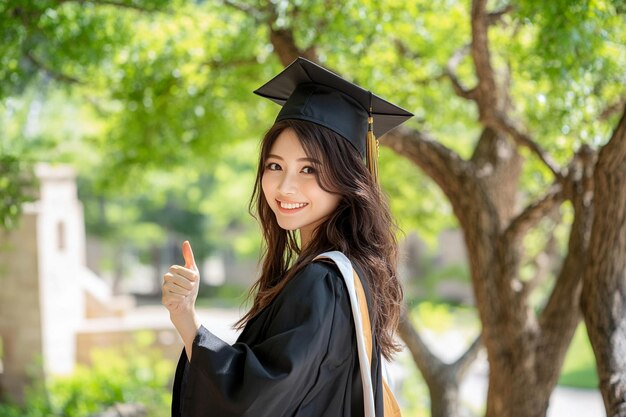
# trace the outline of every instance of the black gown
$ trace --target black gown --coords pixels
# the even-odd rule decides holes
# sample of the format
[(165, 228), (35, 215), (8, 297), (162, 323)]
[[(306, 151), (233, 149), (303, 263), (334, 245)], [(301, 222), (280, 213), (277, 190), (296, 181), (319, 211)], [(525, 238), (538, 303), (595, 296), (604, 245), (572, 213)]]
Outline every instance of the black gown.
[[(173, 391), (172, 416), (193, 417), (360, 417), (364, 415), (362, 386), (354, 327), (348, 293), (343, 279), (335, 265), (318, 260), (308, 265), (295, 275), (273, 302), (247, 323), (235, 344), (229, 345), (202, 326), (193, 342), (191, 362), (183, 349), (176, 371)], [(383, 417), (381, 372), (379, 364), (379, 351), (374, 339), (372, 371), (377, 416)], [(366, 283), (362, 280), (366, 295), (370, 298)]]

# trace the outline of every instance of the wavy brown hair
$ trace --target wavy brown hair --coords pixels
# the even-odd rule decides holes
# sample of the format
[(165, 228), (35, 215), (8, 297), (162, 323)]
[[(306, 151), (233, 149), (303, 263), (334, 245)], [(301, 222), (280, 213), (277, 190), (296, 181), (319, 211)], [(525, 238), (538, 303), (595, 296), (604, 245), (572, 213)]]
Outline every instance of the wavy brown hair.
[[(399, 350), (393, 338), (398, 323), (403, 293), (396, 275), (397, 257), (396, 225), (391, 216), (387, 202), (366, 167), (357, 150), (346, 140), (331, 130), (313, 123), (297, 120), (285, 120), (275, 123), (266, 134), (262, 142), (256, 180), (249, 209), (261, 224), (264, 238), (264, 244), (261, 275), (250, 290), (249, 296), (255, 299), (250, 311), (236, 324), (240, 329), (275, 298), (291, 278), (318, 255), (328, 250), (337, 250), (342, 252), (363, 271), (371, 296), (372, 322), (375, 336), (383, 356), (388, 359)], [(323, 221), (314, 232), (310, 242), (306, 247), (300, 248), (294, 231), (283, 230), (263, 195), (261, 184), (268, 155), (276, 139), (286, 129), (293, 129), (300, 141), (307, 156), (322, 162), (316, 169), (316, 178), (319, 185), (324, 191), (341, 195), (341, 199), (336, 210)]]

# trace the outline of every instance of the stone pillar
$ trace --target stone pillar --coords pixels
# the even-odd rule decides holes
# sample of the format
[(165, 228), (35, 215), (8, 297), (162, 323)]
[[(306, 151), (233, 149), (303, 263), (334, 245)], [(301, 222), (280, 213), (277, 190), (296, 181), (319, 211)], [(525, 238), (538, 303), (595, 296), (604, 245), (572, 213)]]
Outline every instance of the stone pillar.
[(43, 355), (46, 373), (65, 374), (73, 370), (76, 355), (75, 334), (84, 318), (84, 295), (79, 277), (85, 265), (85, 239), (84, 220), (82, 206), (77, 197), (75, 174), (71, 168), (65, 166), (55, 167), (40, 165), (36, 170), (40, 183), (40, 192), (38, 227), (40, 297), (42, 315)]
[(18, 401), (22, 401), (24, 385), (28, 385), (30, 377), (42, 377), (43, 367), (41, 361), (43, 348), (40, 297), (37, 231), (38, 217), (34, 206), (27, 206), (24, 210), (19, 229), (11, 233), (0, 232), (0, 304), (0, 336), (3, 348), (2, 362), (3, 370), (0, 391)]

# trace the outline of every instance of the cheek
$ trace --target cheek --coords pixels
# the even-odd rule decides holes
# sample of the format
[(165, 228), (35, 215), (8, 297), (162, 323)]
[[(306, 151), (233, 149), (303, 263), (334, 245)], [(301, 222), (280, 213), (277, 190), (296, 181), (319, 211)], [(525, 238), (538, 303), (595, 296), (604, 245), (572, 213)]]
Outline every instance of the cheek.
[(326, 213), (330, 213), (336, 209), (340, 201), (340, 197), (334, 194), (331, 194), (325, 191), (318, 187), (317, 186), (315, 201), (317, 201), (318, 207)]
[(338, 196), (333, 194), (329, 194), (328, 197), (328, 207), (330, 212), (334, 212), (337, 208), (339, 204), (341, 198)]
[(266, 175), (264, 175), (261, 180), (261, 186), (262, 192), (267, 201), (268, 197), (268, 195), (270, 188), (270, 184), (271, 182), (268, 176)]

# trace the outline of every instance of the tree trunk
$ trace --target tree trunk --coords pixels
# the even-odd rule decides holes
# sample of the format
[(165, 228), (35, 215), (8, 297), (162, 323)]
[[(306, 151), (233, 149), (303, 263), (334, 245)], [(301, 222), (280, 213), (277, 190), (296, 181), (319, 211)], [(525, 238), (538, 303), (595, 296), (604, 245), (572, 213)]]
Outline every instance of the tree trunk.
[[(498, 298), (492, 298), (487, 306), (479, 308), (484, 327), (485, 344), (488, 353), (490, 372), (486, 417), (545, 417), (551, 394), (557, 383), (564, 358), (580, 318), (578, 303), (581, 290), (583, 263), (588, 245), (588, 238), (590, 226), (590, 212), (587, 195), (590, 185), (588, 180), (591, 170), (587, 168), (593, 162), (584, 149), (569, 169), (576, 178), (571, 197), (575, 214), (569, 237), (568, 251), (557, 277), (555, 285), (544, 308), (539, 315), (534, 312), (527, 299), (534, 286), (532, 282), (519, 281), (519, 248), (519, 238), (524, 221), (534, 217), (530, 213), (541, 206), (540, 202), (527, 208), (528, 215), (520, 214), (503, 234), (496, 250), (495, 267), (489, 269), (494, 276), (487, 276), (482, 279), (487, 282), (494, 281)], [(550, 195), (546, 195), (544, 214), (550, 210)]]
[[(561, 365), (579, 319), (578, 301), (587, 225), (585, 210), (577, 210), (574, 224), (570, 238), (570, 249), (561, 269), (549, 301), (539, 317), (527, 299), (533, 286), (519, 279), (519, 269), (522, 257), (521, 242), (526, 233), (560, 204), (564, 196), (559, 187), (547, 192), (545, 196), (529, 205), (510, 220), (499, 218), (508, 211), (499, 209), (499, 202), (491, 198), (492, 193), (481, 176), (476, 174), (476, 165), (469, 161), (465, 161), (423, 133), (399, 128), (382, 138), (383, 143), (414, 162), (440, 186), (450, 201), (463, 230), (469, 258), (471, 275), (476, 302), (483, 329), (483, 342), (487, 350), (490, 370), (487, 416), (494, 417), (507, 416), (544, 417), (548, 406), (550, 395), (557, 381)], [(572, 175), (581, 183), (574, 187), (576, 199), (581, 201), (585, 193), (583, 169), (572, 167)], [(431, 389), (431, 395), (439, 395), (439, 389)], [(418, 363), (423, 375), (427, 374)]]
[(441, 380), (436, 384), (428, 384), (431, 402), (431, 417), (460, 417), (459, 386), (460, 381), (449, 378), (449, 375), (442, 374)]
[(431, 417), (460, 417), (460, 384), (469, 368), (476, 358), (482, 346), (480, 337), (476, 339), (462, 356), (453, 363), (446, 364), (434, 355), (428, 348), (412, 325), (407, 315), (403, 314), (401, 318), (398, 330), (401, 337), (406, 344), (428, 387), (431, 401)]
[(599, 153), (594, 178), (594, 218), (587, 264), (584, 273), (581, 303), (589, 337), (595, 354), (600, 387), (608, 417), (626, 417), (626, 284), (625, 280), (626, 258), (626, 110), (609, 143)]

